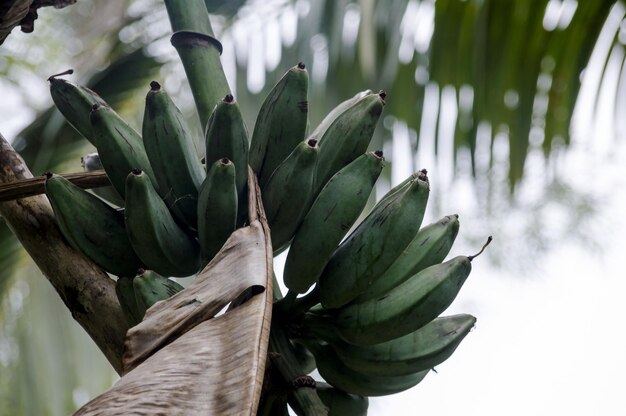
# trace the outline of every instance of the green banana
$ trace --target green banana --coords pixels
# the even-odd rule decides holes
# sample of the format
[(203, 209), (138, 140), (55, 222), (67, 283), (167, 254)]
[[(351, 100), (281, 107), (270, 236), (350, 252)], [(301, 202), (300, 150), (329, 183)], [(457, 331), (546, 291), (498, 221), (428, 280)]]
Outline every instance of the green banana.
[[(101, 187), (92, 189), (92, 192), (111, 204), (120, 207), (124, 207), (124, 200), (112, 186)], [(103, 169), (98, 153), (89, 153), (81, 158), (81, 164), (85, 172), (91, 172)]]
[(377, 205), (374, 209), (356, 229), (335, 251), (319, 278), (319, 287), (321, 303), (325, 308), (337, 308), (353, 300), (370, 287), (395, 260), (415, 236), (421, 224), (429, 195), (428, 177), (424, 174), (415, 178), (393, 197)]
[(293, 347), (293, 356), (297, 359), (298, 363), (298, 367), (302, 372), (304, 374), (308, 374), (314, 371), (316, 367), (314, 358), (310, 351), (304, 345), (299, 342), (291, 340), (291, 343)]
[(131, 327), (136, 325), (142, 320), (144, 313), (140, 311), (138, 307), (133, 284), (134, 277), (119, 277), (116, 283), (116, 294), (123, 312), (126, 318), (128, 323)]
[(398, 393), (406, 390), (416, 385), (424, 379), (429, 370), (422, 371), (417, 373), (401, 376), (376, 376), (364, 374), (349, 368), (343, 363), (333, 349), (328, 345), (322, 345), (311, 343), (309, 349), (313, 352), (320, 375), (331, 385), (347, 393), (363, 396), (383, 396)]
[(205, 134), (206, 142), (206, 154), (205, 163), (208, 168), (215, 162), (223, 158), (227, 158), (231, 160), (234, 165), (236, 173), (236, 184), (238, 195), (241, 198), (245, 192), (247, 182), (248, 168), (248, 135), (240, 108), (233, 96), (229, 94), (217, 104), (208, 122)]
[(332, 109), (319, 124), (315, 129), (308, 137), (310, 139), (315, 139), (319, 141), (323, 136), (330, 126), (337, 118), (340, 115), (351, 107), (364, 97), (369, 94), (373, 94), (373, 91), (369, 90), (365, 90), (358, 93), (352, 97), (342, 102)]
[(380, 204), (384, 204), (391, 199), (398, 195), (400, 192), (405, 190), (407, 186), (413, 182), (415, 178), (418, 178), (423, 175), (427, 176), (427, 169), (423, 169), (419, 171), (412, 174), (400, 183), (395, 186), (384, 195), (377, 203)]
[(315, 175), (319, 148), (316, 140), (308, 140), (300, 143), (280, 166), (276, 169), (263, 190), (262, 197), (267, 219), (271, 230), (272, 245), (275, 255), (286, 248), (293, 236), (298, 226), (308, 211), (314, 198), (312, 191)]
[(415, 237), (387, 270), (362, 294), (354, 302), (360, 303), (383, 295), (415, 274), (425, 268), (442, 262), (449, 252), (458, 233), (459, 227), (458, 215), (450, 215), (421, 229)]
[(121, 196), (125, 196), (126, 177), (132, 169), (140, 169), (154, 179), (154, 175), (140, 135), (112, 110), (102, 105), (94, 105), (90, 114), (90, 122), (101, 162), (113, 186)]
[(324, 382), (316, 382), (316, 392), (322, 401), (329, 409), (328, 416), (366, 416), (369, 404), (368, 398), (366, 397), (348, 393), (335, 388)]
[(93, 134), (89, 117), (91, 110), (94, 105), (109, 106), (104, 100), (93, 91), (85, 87), (77, 85), (63, 79), (57, 78), (59, 76), (73, 73), (73, 69), (63, 73), (54, 75), (48, 78), (50, 85), (50, 91), (53, 101), (58, 109), (69, 123), (83, 136), (94, 145), (96, 144)]
[(178, 220), (193, 229), (197, 228), (197, 207), (198, 191), (205, 175), (204, 170), (198, 157), (190, 130), (182, 114), (170, 97), (161, 87), (158, 82), (152, 81), (150, 90), (147, 95), (142, 130), (143, 142), (150, 164), (155, 172), (153, 177), (157, 182), (160, 193)]
[(296, 233), (286, 260), (283, 277), (285, 285), (290, 289), (299, 293), (304, 293), (317, 281), (333, 252), (357, 219), (366, 204), (372, 189), (384, 165), (384, 159), (381, 151), (364, 154), (356, 159), (333, 176), (317, 197)]
[[(452, 303), (471, 271), (471, 261), (483, 251), (473, 256), (458, 256), (446, 262), (429, 267), (416, 274), (406, 281), (380, 297), (361, 303), (350, 304), (339, 309), (329, 316), (306, 314), (302, 323), (312, 333), (327, 334), (325, 327), (334, 327), (338, 336), (347, 342), (356, 345), (371, 345), (386, 342), (410, 334), (432, 321)], [(483, 249), (489, 244), (492, 238), (489, 238)]]
[(64, 236), (74, 248), (81, 252), (104, 270), (118, 276), (134, 276), (138, 268), (142, 267), (142, 262), (134, 252), (125, 230), (123, 214), (94, 195), (73, 184), (65, 178), (57, 175), (47, 174), (47, 179), (45, 183), (45, 190), (54, 212), (58, 224)]
[(299, 143), (304, 140), (307, 125), (308, 111), (307, 91), (308, 87), (308, 74), (304, 64), (300, 63), (287, 71), (270, 92), (263, 103), (256, 120), (250, 147), (250, 165), (257, 174), (261, 188), (268, 182), (275, 169), (285, 160)]
[(184, 232), (174, 220), (167, 207), (154, 188), (148, 175), (139, 169), (133, 169), (126, 179), (126, 205), (125, 212), (126, 228), (131, 243), (136, 253), (148, 268), (160, 274), (177, 277), (187, 276), (196, 273), (200, 266), (200, 259), (199, 246), (196, 240)]
[(159, 301), (167, 299), (177, 293), (184, 289), (181, 285), (174, 281), (165, 277), (161, 276), (156, 273), (142, 270), (133, 280), (133, 284), (137, 307), (142, 319), (145, 314), (146, 310)]
[(368, 94), (362, 98), (337, 117), (334, 122), (330, 125), (320, 140), (320, 159), (316, 178), (315, 193), (319, 192), (330, 178), (342, 168), (366, 151), (383, 109), (385, 94), (381, 92), (377, 94)]
[(198, 200), (198, 238), (200, 245), (203, 266), (207, 264), (219, 251), (230, 235), (236, 228), (238, 196), (236, 186), (236, 167), (229, 159), (223, 158), (213, 163), (201, 188)]
[(474, 326), (476, 321), (475, 317), (465, 314), (437, 318), (416, 331), (402, 337), (378, 344), (365, 346), (356, 346), (339, 341), (331, 342), (332, 347), (345, 365), (364, 374), (387, 376), (396, 376), (405, 375), (433, 368), (449, 358), (461, 342)]

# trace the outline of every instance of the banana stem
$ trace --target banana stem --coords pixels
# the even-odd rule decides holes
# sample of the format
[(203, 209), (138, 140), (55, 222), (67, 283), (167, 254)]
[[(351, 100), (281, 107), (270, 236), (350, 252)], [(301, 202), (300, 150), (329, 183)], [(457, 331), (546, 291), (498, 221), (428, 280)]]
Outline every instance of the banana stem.
[(166, 9), (174, 32), (171, 39), (172, 45), (176, 48), (185, 70), (191, 89), (203, 129), (205, 129), (210, 115), (218, 101), (231, 92), (221, 64), (220, 57), (222, 47), (220, 42), (214, 38), (207, 9), (204, 0), (165, 0)]
[(320, 302), (320, 299), (318, 285), (313, 290), (306, 295), (302, 297), (295, 300), (290, 308), (290, 311), (294, 317), (295, 316), (301, 315)]
[[(275, 353), (275, 357), (271, 363), (275, 365), (283, 379), (290, 385), (294, 385), (294, 381), (300, 378), (304, 375), (289, 339), (283, 329), (283, 324), (274, 320), (270, 334), (269, 347), (269, 351)], [(299, 416), (321, 416), (328, 415), (328, 409), (322, 402), (317, 394), (315, 389), (310, 387), (301, 387), (294, 390), (290, 397), (290, 403)]]

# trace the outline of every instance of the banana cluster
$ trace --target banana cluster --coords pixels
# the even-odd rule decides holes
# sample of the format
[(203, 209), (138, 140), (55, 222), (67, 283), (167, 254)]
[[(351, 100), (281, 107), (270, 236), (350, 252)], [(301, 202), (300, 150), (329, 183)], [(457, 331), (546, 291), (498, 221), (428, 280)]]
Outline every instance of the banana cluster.
[(418, 384), (432, 368), (449, 357), (476, 322), (471, 315), (439, 316), (453, 301), (470, 272), (472, 256), (459, 256), (444, 263), (459, 230), (458, 216), (450, 215), (422, 228), (430, 188), (426, 170), (415, 173), (383, 197), (350, 234), (362, 213), (384, 165), (382, 151), (366, 152), (385, 104), (385, 93), (366, 90), (339, 104), (308, 137), (308, 73), (301, 63), (288, 70), (269, 93), (261, 107), (250, 140), (239, 106), (231, 94), (216, 103), (205, 130), (205, 148), (198, 152), (185, 118), (159, 83), (153, 81), (147, 94), (141, 134), (135, 130), (93, 91), (55, 76), (49, 78), (52, 98), (63, 115), (99, 152), (83, 157), (83, 167), (88, 171), (104, 168), (112, 184), (95, 195), (49, 173), (45, 188), (60, 228), (69, 243), (117, 279), (117, 295), (130, 324), (137, 324), (151, 305), (180, 291), (182, 287), (168, 277), (193, 276), (213, 259), (232, 232), (247, 222), (247, 170), (250, 165), (258, 177), (275, 256), (288, 248), (283, 280), (290, 293), (276, 305), (275, 314), (283, 321), (303, 375), (317, 368), (329, 385), (318, 383), (318, 394), (333, 414), (358, 415), (367, 413), (367, 397), (397, 393)]

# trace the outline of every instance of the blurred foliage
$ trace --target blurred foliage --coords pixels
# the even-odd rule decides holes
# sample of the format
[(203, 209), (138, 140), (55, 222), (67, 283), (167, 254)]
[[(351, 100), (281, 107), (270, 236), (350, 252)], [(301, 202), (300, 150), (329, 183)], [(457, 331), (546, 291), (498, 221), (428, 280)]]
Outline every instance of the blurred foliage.
[[(607, 52), (597, 57), (601, 79), (606, 72), (610, 51), (622, 50), (622, 25), (607, 25), (607, 18), (612, 12), (620, 23), (625, 12), (622, 3), (614, 0), (577, 1), (571, 0), (206, 0), (217, 36), (224, 45), (223, 63), (250, 130), (264, 96), (289, 66), (303, 61), (311, 74), (310, 111), (311, 130), (334, 105), (365, 88), (387, 90), (386, 116), (371, 146), (384, 149), (390, 162), (397, 129), (405, 131), (412, 154), (434, 152), (437, 161), (449, 159), (451, 173), (464, 181), (466, 171), (473, 179), (479, 208), (492, 218), (511, 212), (501, 196), (522, 190), (530, 157), (539, 150), (546, 161), (571, 141), (571, 119), (577, 102), (583, 70), (588, 67), (593, 51), (604, 48)], [(181, 65), (169, 42), (170, 28), (161, 0), (127, 0), (112, 2), (83, 0), (63, 11), (42, 10), (34, 34), (12, 34), (0, 50), (0, 88), (19, 93), (19, 105), (1, 110), (30, 124), (15, 136), (14, 144), (34, 172), (79, 170), (78, 157), (92, 150), (51, 106), (45, 78), (70, 66), (77, 70), (74, 79), (93, 88), (137, 127), (143, 110), (143, 97), (150, 77), (158, 77), (198, 127), (191, 97)], [(66, 334), (82, 331), (67, 317), (55, 319), (68, 313), (33, 267), (20, 266), (19, 260), (26, 257), (4, 224), (0, 228), (0, 415), (66, 414), (110, 380), (103, 367), (93, 368), (92, 378), (76, 375), (95, 364), (94, 355), (101, 356), (83, 334), (81, 344), (89, 343), (90, 351), (71, 346)], [(579, 214), (598, 204), (558, 178), (549, 183), (540, 183), (546, 190), (516, 213), (527, 213), (544, 207), (546, 193), (565, 201), (571, 215), (563, 235), (584, 231)], [(503, 225), (518, 224), (509, 231), (517, 238), (526, 224), (534, 251), (546, 249), (542, 215), (499, 219)], [(532, 256), (504, 243), (500, 250), (515, 252), (520, 259)], [(476, 241), (484, 239), (484, 223), (472, 220), (474, 227), (482, 227)], [(59, 363), (48, 363), (40, 357), (59, 356)], [(602, 30), (607, 32), (604, 45), (598, 45)], [(410, 158), (414, 170), (420, 167), (416, 156)], [(196, 127), (196, 141), (202, 145), (200, 128)], [(445, 205), (435, 199), (433, 206)]]

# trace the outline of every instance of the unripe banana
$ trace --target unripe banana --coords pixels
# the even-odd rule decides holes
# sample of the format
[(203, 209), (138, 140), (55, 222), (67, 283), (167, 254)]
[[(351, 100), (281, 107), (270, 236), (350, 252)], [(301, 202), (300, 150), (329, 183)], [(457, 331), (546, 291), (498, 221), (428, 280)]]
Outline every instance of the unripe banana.
[(429, 370), (402, 376), (374, 376), (365, 374), (351, 369), (341, 362), (338, 356), (330, 346), (326, 345), (313, 344), (309, 348), (314, 354), (320, 375), (331, 385), (347, 393), (363, 396), (383, 396), (398, 393), (408, 389), (416, 385), (423, 380)]
[(142, 320), (144, 313), (139, 310), (134, 290), (133, 281), (134, 279), (130, 277), (120, 277), (116, 283), (116, 294), (121, 306), (122, 311), (126, 318), (130, 327), (137, 325)]
[(332, 342), (332, 347), (345, 365), (364, 374), (387, 376), (397, 376), (410, 374), (432, 368), (440, 364), (450, 357), (465, 337), (475, 325), (476, 317), (465, 314), (437, 318), (416, 331), (407, 335), (379, 344), (364, 346), (356, 346), (338, 341)]
[(320, 382), (316, 382), (316, 391), (319, 397), (322, 401), (329, 409), (328, 416), (366, 416), (369, 404), (368, 398), (366, 397), (348, 393), (335, 388), (326, 383)]
[(275, 255), (286, 248), (300, 223), (308, 211), (314, 199), (312, 191), (319, 152), (316, 140), (308, 140), (300, 143), (288, 157), (274, 172), (262, 193), (262, 197), (267, 219), (271, 231), (272, 245)]
[(126, 182), (126, 204), (125, 213), (126, 227), (130, 241), (136, 253), (148, 268), (159, 274), (177, 277), (188, 276), (197, 272), (200, 266), (200, 256), (198, 243), (195, 239), (186, 234), (174, 220), (167, 207), (154, 188), (149, 177), (142, 170), (135, 169), (128, 176)]
[(205, 134), (206, 144), (206, 156), (205, 163), (207, 167), (207, 171), (213, 163), (223, 158), (228, 158), (234, 165), (236, 172), (236, 183), (238, 195), (241, 197), (245, 191), (247, 183), (248, 165), (248, 150), (249, 144), (247, 131), (239, 105), (234, 99), (232, 95), (228, 95), (217, 104), (209, 120)]
[(205, 173), (198, 157), (190, 130), (182, 114), (170, 97), (161, 87), (158, 82), (154, 81), (150, 84), (151, 88), (146, 97), (146, 103), (142, 129), (143, 141), (146, 153), (152, 166), (160, 194), (165, 200), (172, 211), (180, 221), (195, 230), (197, 226), (197, 205), (198, 191), (205, 177)]
[(442, 262), (449, 252), (458, 233), (459, 227), (458, 215), (450, 215), (419, 230), (415, 237), (387, 270), (362, 294), (354, 302), (361, 303), (367, 300), (382, 296), (418, 272), (428, 267)]
[(378, 204), (370, 214), (340, 246), (334, 253), (320, 276), (319, 287), (321, 303), (325, 308), (337, 308), (353, 300), (370, 287), (395, 260), (415, 236), (422, 222), (429, 194), (428, 177), (424, 174), (412, 180), (403, 190), (387, 200)]
[[(452, 303), (470, 273), (472, 259), (482, 252), (472, 256), (458, 256), (449, 261), (426, 268), (381, 297), (361, 303), (350, 304), (335, 311), (332, 315), (325, 316), (306, 314), (303, 323), (311, 333), (326, 333), (327, 329), (320, 328), (334, 327), (341, 338), (347, 342), (356, 345), (371, 345), (386, 342), (414, 332), (436, 318), (440, 314)], [(483, 249), (492, 240), (489, 238)]]
[(307, 91), (308, 87), (308, 75), (304, 64), (300, 63), (287, 71), (270, 92), (259, 110), (252, 137), (250, 151), (250, 165), (257, 174), (261, 188), (268, 182), (275, 169), (287, 158), (298, 144), (304, 140), (307, 125), (308, 111)]
[[(113, 205), (120, 207), (124, 207), (124, 200), (112, 186), (101, 187), (92, 189), (92, 192)], [(99, 157), (98, 153), (89, 153), (81, 158), (81, 164), (85, 172), (91, 172), (99, 170), (103, 170), (103, 167)]]
[(316, 282), (337, 246), (358, 218), (366, 203), (373, 187), (384, 165), (384, 161), (381, 151), (364, 154), (338, 172), (326, 185), (319, 194), (295, 235), (285, 265), (283, 278), (285, 284), (289, 289), (303, 294)]
[(107, 107), (95, 104), (90, 114), (90, 122), (101, 162), (113, 186), (121, 196), (125, 196), (126, 177), (132, 169), (140, 169), (153, 179), (154, 175), (140, 135), (113, 111)]
[(213, 163), (201, 188), (198, 201), (198, 238), (200, 245), (203, 265), (207, 264), (219, 251), (230, 235), (236, 228), (238, 196), (236, 186), (236, 167), (229, 159), (223, 158)]
[(408, 185), (409, 185), (417, 178), (428, 173), (426, 169), (423, 169), (419, 171), (412, 174), (388, 191), (376, 204), (384, 204), (391, 199), (398, 195), (400, 192), (405, 190)]
[(64, 73), (51, 76), (48, 80), (50, 84), (50, 92), (53, 100), (57, 108), (63, 115), (68, 122), (83, 136), (94, 145), (96, 145), (93, 135), (89, 117), (91, 110), (94, 105), (109, 106), (104, 100), (93, 91), (85, 87), (77, 85), (63, 79), (57, 78), (58, 76), (74, 73), (71, 70)]
[(118, 276), (133, 276), (142, 263), (133, 250), (126, 232), (123, 214), (94, 195), (73, 184), (62, 176), (48, 174), (45, 185), (46, 193), (54, 211), (56, 220), (64, 236), (73, 247), (81, 252), (104, 270)]
[(360, 100), (367, 95), (374, 93), (370, 90), (365, 90), (358, 93), (352, 97), (342, 102), (332, 109), (325, 117), (315, 129), (308, 137), (310, 139), (315, 139), (319, 141), (322, 138), (326, 131), (338, 117), (340, 115), (354, 105)]
[(298, 367), (302, 372), (304, 374), (308, 374), (314, 371), (316, 367), (314, 356), (311, 353), (304, 345), (296, 341), (291, 341), (293, 348), (293, 356), (297, 359), (298, 363)]
[(177, 293), (184, 289), (181, 285), (174, 281), (165, 277), (159, 275), (153, 272), (141, 270), (138, 275), (133, 280), (133, 285), (137, 306), (142, 318), (145, 314), (146, 310), (159, 301), (167, 299)]
[(362, 98), (336, 118), (320, 140), (320, 159), (316, 178), (315, 193), (319, 192), (330, 178), (341, 169), (366, 151), (371, 139), (383, 109), (385, 94), (382, 92), (378, 94), (369, 94)]

